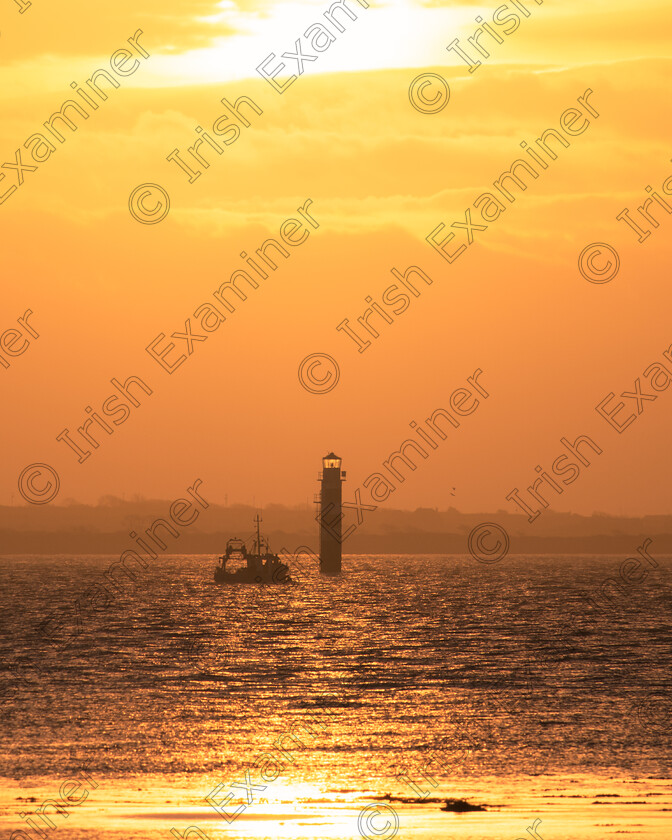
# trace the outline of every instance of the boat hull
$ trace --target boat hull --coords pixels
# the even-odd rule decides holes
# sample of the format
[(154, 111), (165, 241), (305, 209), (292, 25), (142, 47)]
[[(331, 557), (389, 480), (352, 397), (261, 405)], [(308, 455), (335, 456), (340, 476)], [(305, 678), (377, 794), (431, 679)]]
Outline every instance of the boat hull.
[(247, 568), (242, 568), (232, 572), (227, 571), (220, 568), (215, 569), (214, 576), (214, 582), (222, 584), (235, 584), (239, 583), (252, 584), (286, 584), (292, 582), (289, 573), (288, 565), (282, 564), (276, 567), (272, 571), (264, 569), (258, 571), (254, 571)]

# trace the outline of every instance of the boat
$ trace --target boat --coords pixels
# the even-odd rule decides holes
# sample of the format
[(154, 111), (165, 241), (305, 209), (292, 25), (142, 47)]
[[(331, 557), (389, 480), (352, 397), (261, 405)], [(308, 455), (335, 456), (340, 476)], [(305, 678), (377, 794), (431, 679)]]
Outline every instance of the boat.
[[(268, 540), (262, 537), (260, 530), (261, 519), (258, 514), (254, 521), (256, 525), (256, 533), (252, 540), (252, 550), (248, 551), (244, 540), (234, 537), (227, 541), (225, 554), (218, 557), (220, 564), (215, 568), (214, 577), (215, 582), (228, 584), (243, 583), (272, 584), (283, 584), (292, 582), (289, 573), (289, 567), (281, 561), (278, 555), (271, 552)], [(229, 562), (243, 562), (246, 564), (234, 570), (226, 569)]]

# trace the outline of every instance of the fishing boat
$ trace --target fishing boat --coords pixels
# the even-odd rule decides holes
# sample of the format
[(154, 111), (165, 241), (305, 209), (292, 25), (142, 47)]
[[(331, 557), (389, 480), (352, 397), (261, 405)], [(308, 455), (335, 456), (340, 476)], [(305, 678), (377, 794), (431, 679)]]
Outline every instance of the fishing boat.
[[(289, 567), (280, 560), (279, 556), (271, 552), (268, 540), (262, 536), (260, 530), (261, 519), (258, 514), (254, 521), (256, 525), (256, 533), (252, 540), (252, 550), (248, 551), (244, 540), (237, 538), (232, 538), (227, 541), (225, 554), (219, 557), (220, 564), (215, 568), (214, 577), (215, 582), (231, 584), (240, 583), (277, 584), (290, 583)], [(233, 570), (227, 569), (227, 563), (246, 563)]]

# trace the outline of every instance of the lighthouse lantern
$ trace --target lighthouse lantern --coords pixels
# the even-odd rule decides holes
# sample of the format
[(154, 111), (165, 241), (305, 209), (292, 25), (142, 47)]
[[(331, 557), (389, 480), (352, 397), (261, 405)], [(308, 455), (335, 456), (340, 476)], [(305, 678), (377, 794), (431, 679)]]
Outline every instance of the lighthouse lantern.
[(323, 457), (323, 469), (338, 469), (340, 470), (342, 459), (338, 457), (332, 452), (328, 455)]

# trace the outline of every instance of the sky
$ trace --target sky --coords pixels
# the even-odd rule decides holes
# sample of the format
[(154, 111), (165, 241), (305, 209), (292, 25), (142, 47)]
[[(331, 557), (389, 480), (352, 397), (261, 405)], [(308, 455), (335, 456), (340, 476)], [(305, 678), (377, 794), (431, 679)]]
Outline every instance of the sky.
[[(35, 0), (22, 12), (15, 0), (3, 0), (0, 15), (0, 217), (4, 281), (0, 325), (2, 468), (0, 504), (26, 504), (20, 477), (31, 464), (46, 464), (60, 476), (53, 504), (112, 495), (175, 498), (198, 477), (213, 502), (301, 504), (312, 500), (323, 455), (332, 450), (343, 458), (346, 497), (368, 493), (366, 481), (408, 439), (461, 388), (471, 387), (472, 411), (444, 432), (380, 503), (402, 508), (454, 506), (466, 512), (521, 509), (506, 496), (529, 487), (582, 434), (600, 446), (571, 483), (540, 490), (553, 510), (637, 515), (670, 513), (668, 434), (672, 399), (662, 368), (672, 368), (668, 270), (672, 216), (672, 169), (667, 104), (670, 61), (666, 41), (672, 10), (657, 2), (526, 2), (501, 4), (346, 1), (356, 19), (340, 16), (342, 32), (324, 17), (332, 3), (135, 0), (89, 4)], [(213, 295), (270, 237), (283, 244), (281, 230), (294, 241), (257, 282), (226, 308)], [(493, 184), (511, 167), (550, 128), (565, 141), (549, 140), (553, 152), (506, 197)], [(132, 375), (151, 388), (112, 421), (108, 399)], [(87, 427), (98, 443), (84, 461), (60, 437), (65, 430), (85, 448), (77, 430), (93, 411), (108, 425)], [(302, 362), (318, 352), (336, 361), (340, 375), (333, 389), (316, 394), (300, 383), (299, 371), (319, 390), (328, 369)], [(432, 281), (415, 278), (417, 292), (391, 302), (386, 290), (413, 265)], [(73, 96), (85, 112), (68, 111), (76, 131), (58, 122), (61, 140), (44, 125)], [(612, 423), (595, 408), (612, 394), (626, 406)], [(438, 240), (455, 233), (443, 254), (426, 240), (438, 227)], [(387, 316), (368, 311), (375, 338), (358, 320), (375, 302)], [(482, 61), (472, 73), (450, 43)], [(616, 217), (627, 208), (647, 237)], [(168, 195), (170, 211), (157, 223), (152, 212)], [(636, 211), (652, 193), (660, 199), (648, 205), (653, 223)], [(100, 69), (113, 81), (97, 76), (101, 96), (85, 83)], [(336, 328), (347, 320), (366, 347)], [(238, 104), (245, 122), (233, 118), (222, 100)], [(482, 32), (473, 45), (479, 17), (497, 36)], [(466, 383), (478, 370), (483, 396)], [(495, 195), (486, 220), (481, 196)], [(200, 140), (201, 163), (187, 149)], [(162, 188), (143, 198), (145, 183)]]

